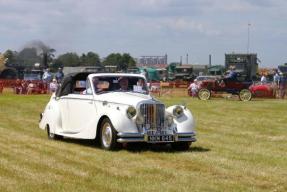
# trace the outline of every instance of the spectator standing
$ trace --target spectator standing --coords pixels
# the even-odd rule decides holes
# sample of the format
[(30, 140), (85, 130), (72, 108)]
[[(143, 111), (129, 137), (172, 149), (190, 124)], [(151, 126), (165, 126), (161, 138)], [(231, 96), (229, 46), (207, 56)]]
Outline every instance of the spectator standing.
[(277, 71), (275, 71), (275, 73), (273, 77), (274, 92), (274, 93), (277, 99), (278, 97), (279, 99), (279, 87), (280, 77)]
[(275, 85), (279, 86), (280, 77), (277, 71), (276, 71), (274, 76), (273, 77), (273, 81)]
[(43, 77), (42, 75), (42, 80), (46, 83), (50, 83), (52, 80), (52, 73), (51, 75), (50, 70), (48, 67), (44, 72)]
[(285, 95), (286, 95), (287, 83), (287, 74), (283, 74), (280, 78), (279, 85), (279, 90), (280, 98), (283, 99), (284, 99)]
[(189, 85), (188, 90), (192, 92), (191, 93), (192, 97), (196, 97), (197, 95), (198, 89), (197, 80), (196, 79)]
[(43, 82), (44, 84), (44, 88), (45, 86), (48, 90), (46, 91), (49, 91), (49, 85), (52, 80), (52, 73), (51, 75), (50, 71), (48, 67), (47, 70), (46, 68), (42, 77)]
[(50, 93), (52, 93), (56, 92), (56, 91), (58, 88), (58, 84), (56, 79), (55, 78), (50, 82), (49, 87)]
[(59, 84), (62, 80), (64, 76), (64, 74), (62, 70), (62, 68), (58, 68), (58, 70), (55, 76), (56, 79)]
[(263, 74), (262, 73), (261, 80), (261, 84), (266, 84), (267, 82), (266, 76)]

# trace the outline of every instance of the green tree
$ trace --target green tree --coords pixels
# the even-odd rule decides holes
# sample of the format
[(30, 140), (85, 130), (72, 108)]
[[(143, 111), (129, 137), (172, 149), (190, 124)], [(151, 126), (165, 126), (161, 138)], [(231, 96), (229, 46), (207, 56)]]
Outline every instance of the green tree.
[(130, 67), (134, 67), (136, 63), (135, 61), (129, 54), (125, 53), (122, 55), (119, 53), (113, 53), (109, 55), (105, 58), (105, 59), (103, 63), (105, 65), (112, 65), (117, 66), (117, 70), (125, 71)]
[(12, 66), (16, 64), (17, 64), (18, 60), (17, 62), (18, 53), (15, 51), (13, 51), (9, 49), (7, 50), (6, 50), (4, 54), (5, 58), (7, 58), (7, 60), (6, 64)]
[(66, 53), (61, 55), (55, 60), (54, 65), (55, 66), (61, 67), (72, 66), (79, 66), (80, 62), (80, 60), (79, 56), (75, 53)]
[(108, 55), (103, 62), (104, 65), (111, 65), (118, 66), (120, 62), (121, 58), (121, 54), (117, 53), (113, 53), (109, 55)]
[(99, 55), (93, 52), (89, 52), (86, 54), (82, 54), (81, 58), (80, 56), (80, 61), (81, 65), (86, 66), (101, 66), (100, 58)]
[(41, 62), (41, 58), (37, 53), (37, 49), (35, 48), (24, 48), (23, 50), (19, 52), (17, 59), (19, 64), (21, 64), (27, 66), (34, 66), (35, 63), (39, 63)]
[(125, 69), (126, 70), (127, 68), (131, 68), (136, 66), (136, 62), (133, 57), (131, 57), (128, 53), (124, 53), (122, 56), (121, 65), (120, 67)]

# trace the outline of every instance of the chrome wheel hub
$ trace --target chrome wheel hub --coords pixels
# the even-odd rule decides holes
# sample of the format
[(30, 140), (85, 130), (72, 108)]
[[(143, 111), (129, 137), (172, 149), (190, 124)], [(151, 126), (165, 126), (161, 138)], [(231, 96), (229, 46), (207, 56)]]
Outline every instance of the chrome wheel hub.
[(109, 123), (105, 123), (102, 129), (102, 141), (103, 145), (107, 148), (110, 147), (110, 146), (112, 142), (112, 128), (110, 124)]

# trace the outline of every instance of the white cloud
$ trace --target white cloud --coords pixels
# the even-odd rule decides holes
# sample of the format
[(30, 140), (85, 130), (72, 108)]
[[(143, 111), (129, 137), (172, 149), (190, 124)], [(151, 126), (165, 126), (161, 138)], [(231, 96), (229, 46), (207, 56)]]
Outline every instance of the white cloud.
[[(0, 19), (1, 25), (0, 32), (1, 50), (12, 48), (16, 49), (26, 42), (35, 39), (39, 39), (52, 44), (56, 50), (63, 52), (72, 50), (83, 51), (96, 49), (100, 54), (107, 54), (111, 51), (128, 49), (132, 54), (139, 55), (146, 50), (152, 50), (158, 52), (168, 52), (171, 56), (190, 49), (191, 42), (195, 44), (199, 55), (205, 55), (207, 50), (214, 50), (222, 55), (229, 50), (244, 50), (248, 22), (252, 22), (252, 41), (254, 49), (260, 44), (260, 50), (278, 46), (276, 42), (286, 41), (287, 22), (283, 19), (287, 17), (286, 9), (287, 1), (283, 0), (267, 0), (180, 0), (67, 0), (0, 0)], [(281, 52), (273, 51), (269, 58), (276, 58), (280, 57)], [(272, 41), (268, 40), (272, 35)], [(173, 57), (178, 58), (178, 54)]]

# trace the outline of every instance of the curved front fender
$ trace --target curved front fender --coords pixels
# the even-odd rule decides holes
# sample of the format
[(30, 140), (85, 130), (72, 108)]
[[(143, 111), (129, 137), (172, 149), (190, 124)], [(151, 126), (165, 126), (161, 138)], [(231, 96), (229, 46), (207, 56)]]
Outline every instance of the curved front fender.
[[(174, 117), (174, 123), (175, 123), (177, 127), (177, 131), (180, 133), (189, 132), (194, 132), (195, 126), (195, 120), (190, 110), (185, 107), (186, 106), (181, 106), (183, 109), (183, 114), (179, 117)], [(173, 114), (173, 111), (177, 105), (175, 105), (167, 108), (166, 111), (171, 114)]]
[(117, 132), (121, 132), (138, 133), (138, 130), (136, 126), (135, 119), (136, 118), (129, 119), (127, 116), (126, 111), (129, 106), (128, 105), (116, 104), (109, 104), (103, 105), (99, 104), (99, 112), (101, 111), (103, 112), (99, 115), (102, 117), (103, 116), (107, 116), (110, 120), (114, 127)]

